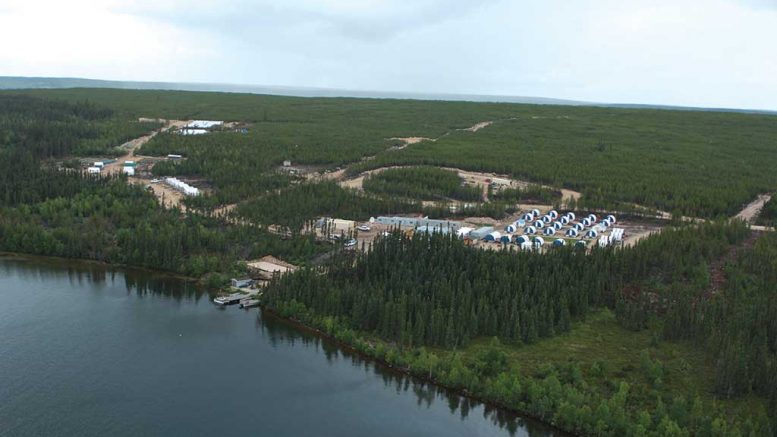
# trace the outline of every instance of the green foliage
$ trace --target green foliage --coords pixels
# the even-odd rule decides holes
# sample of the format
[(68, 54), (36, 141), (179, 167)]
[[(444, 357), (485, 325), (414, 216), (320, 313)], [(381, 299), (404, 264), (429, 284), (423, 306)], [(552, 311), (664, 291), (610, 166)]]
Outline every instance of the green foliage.
[(71, 103), (22, 95), (1, 93), (0, 98), (0, 150), (12, 148), (28, 151), (34, 156), (40, 158), (68, 156), (72, 154), (83, 155), (117, 154), (116, 147), (126, 141), (158, 127), (156, 123), (142, 123), (123, 121), (114, 116), (113, 110), (103, 107), (99, 107), (86, 100)]
[(757, 219), (758, 224), (766, 226), (777, 227), (777, 195), (776, 197), (771, 199), (765, 203)]
[(5, 251), (88, 259), (174, 271), (192, 276), (200, 276), (210, 272), (231, 272), (237, 260), (265, 255), (271, 253), (294, 262), (303, 262), (320, 252), (321, 248), (310, 238), (297, 238), (283, 241), (276, 236), (254, 227), (226, 225), (215, 220), (191, 214), (183, 215), (177, 210), (165, 210), (159, 206), (153, 196), (134, 185), (129, 185), (122, 179), (100, 178), (87, 178), (79, 173), (42, 170), (35, 166), (17, 175), (32, 174), (40, 183), (28, 187), (21, 197), (29, 201), (20, 205), (15, 197), (10, 197), (10, 202), (0, 203), (0, 251)]
[[(668, 211), (677, 211), (682, 215), (707, 217), (730, 216), (760, 193), (767, 192), (777, 187), (777, 178), (770, 169), (777, 165), (777, 157), (771, 152), (777, 144), (774, 116), (705, 112), (516, 106), (517, 119), (500, 121), (476, 133), (456, 132), (432, 142), (411, 145), (399, 151), (387, 151), (350, 169), (355, 172), (391, 165), (434, 165), (508, 174), (523, 179), (559, 187), (568, 187), (583, 192), (583, 197), (578, 205), (582, 208), (607, 208), (621, 210), (633, 203)], [(602, 149), (598, 143), (605, 137), (608, 145)]]
[(388, 169), (375, 174), (368, 175), (364, 180), (363, 186), (366, 191), (378, 194), (423, 200), (434, 200), (447, 198), (465, 201), (477, 201), (482, 200), (483, 193), (481, 189), (476, 186), (464, 186), (461, 179), (456, 172), (433, 167), (412, 167), (408, 168), (398, 168)]
[(421, 211), (421, 206), (414, 202), (359, 195), (354, 190), (342, 188), (334, 181), (315, 183), (304, 183), (248, 201), (240, 205), (237, 211), (239, 215), (255, 223), (282, 226), (294, 232), (300, 231), (304, 225), (319, 217), (326, 216), (357, 220), (365, 220), (372, 216), (383, 214), (394, 214)]

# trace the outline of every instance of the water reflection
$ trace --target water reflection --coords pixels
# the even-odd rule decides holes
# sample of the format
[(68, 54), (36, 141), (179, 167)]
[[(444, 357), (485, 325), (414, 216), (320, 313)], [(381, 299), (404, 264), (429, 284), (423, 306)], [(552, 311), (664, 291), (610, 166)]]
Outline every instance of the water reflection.
[(387, 388), (392, 388), (398, 393), (412, 393), (416, 398), (418, 406), (429, 408), (436, 402), (444, 402), (452, 414), (457, 414), (463, 422), (471, 412), (482, 411), (484, 418), (514, 436), (521, 430), (530, 436), (544, 437), (565, 435), (537, 421), (523, 418), (508, 411), (488, 405), (411, 377), (387, 367), (365, 359), (359, 354), (340, 349), (332, 342), (307, 332), (298, 330), (289, 322), (271, 314), (264, 312), (257, 316), (257, 326), (274, 347), (301, 344), (314, 348), (322, 353), (329, 363), (347, 359), (355, 367), (363, 368), (365, 372), (378, 376)]
[(161, 296), (179, 301), (186, 300), (192, 300), (197, 301), (207, 294), (206, 290), (189, 281), (165, 273), (129, 268), (120, 268), (89, 262), (44, 257), (5, 255), (0, 257), (0, 276), (16, 276), (27, 281), (34, 280), (39, 281), (66, 280), (73, 286), (89, 285), (96, 289), (106, 286), (123, 284), (128, 293), (140, 296), (148, 295)]

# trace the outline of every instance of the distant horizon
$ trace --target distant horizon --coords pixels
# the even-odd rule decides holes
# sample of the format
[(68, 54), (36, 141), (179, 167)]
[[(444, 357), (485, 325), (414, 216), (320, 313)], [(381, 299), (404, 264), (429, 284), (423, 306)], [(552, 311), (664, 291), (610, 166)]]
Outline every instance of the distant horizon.
[(262, 95), (260, 94), (296, 97), (401, 99), (443, 101), (457, 101), (483, 103), (504, 103), (603, 107), (706, 111), (757, 113), (777, 115), (777, 109), (767, 109), (740, 107), (711, 107), (678, 105), (653, 102), (628, 102), (584, 101), (553, 97), (463, 93), (418, 92), (413, 91), (354, 89), (312, 86), (276, 85), (240, 83), (169, 81), (142, 81), (85, 77), (31, 76), (0, 76), (0, 90), (91, 88), (175, 91), (239, 93)]

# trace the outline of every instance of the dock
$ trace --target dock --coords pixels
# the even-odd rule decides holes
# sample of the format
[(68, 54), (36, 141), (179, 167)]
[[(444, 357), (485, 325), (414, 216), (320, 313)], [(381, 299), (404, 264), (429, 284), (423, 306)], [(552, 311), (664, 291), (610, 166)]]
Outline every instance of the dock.
[(257, 300), (260, 294), (260, 290), (247, 290), (246, 292), (234, 293), (217, 297), (213, 299), (213, 302), (219, 305), (225, 306), (226, 305), (231, 305), (241, 303), (242, 300)]

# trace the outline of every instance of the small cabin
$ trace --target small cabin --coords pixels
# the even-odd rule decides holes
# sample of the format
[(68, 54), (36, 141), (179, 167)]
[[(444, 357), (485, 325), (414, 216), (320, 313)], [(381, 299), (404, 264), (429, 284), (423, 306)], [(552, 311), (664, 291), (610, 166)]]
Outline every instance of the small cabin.
[(253, 279), (248, 278), (240, 279), (232, 278), (231, 281), (231, 285), (232, 287), (241, 288), (246, 288), (250, 286), (254, 283)]

